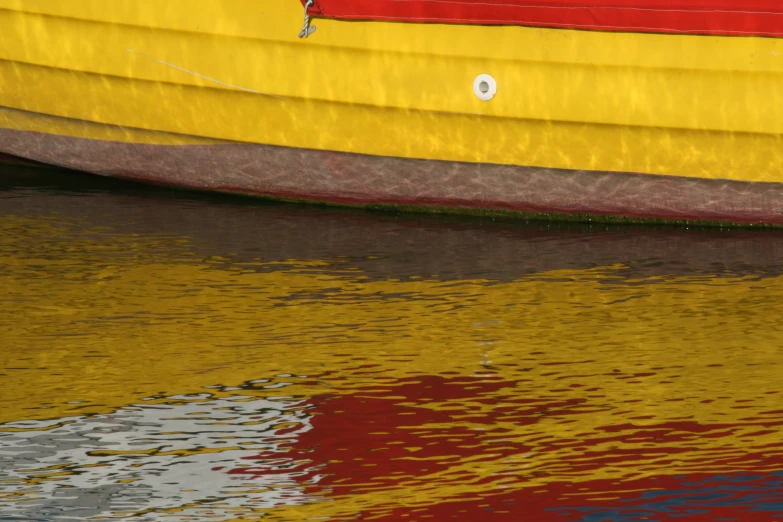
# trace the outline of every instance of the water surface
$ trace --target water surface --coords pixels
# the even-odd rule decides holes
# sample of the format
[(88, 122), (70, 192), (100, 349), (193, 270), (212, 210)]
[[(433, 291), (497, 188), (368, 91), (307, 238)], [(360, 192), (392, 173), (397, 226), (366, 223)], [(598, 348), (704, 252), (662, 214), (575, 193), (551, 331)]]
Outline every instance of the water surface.
[(783, 234), (776, 232), (574, 226), (389, 214), (275, 204), (142, 187), (60, 170), (0, 165), (0, 520), (419, 520), (580, 521), (707, 520), (783, 520), (783, 410), (780, 393), (783, 357)]

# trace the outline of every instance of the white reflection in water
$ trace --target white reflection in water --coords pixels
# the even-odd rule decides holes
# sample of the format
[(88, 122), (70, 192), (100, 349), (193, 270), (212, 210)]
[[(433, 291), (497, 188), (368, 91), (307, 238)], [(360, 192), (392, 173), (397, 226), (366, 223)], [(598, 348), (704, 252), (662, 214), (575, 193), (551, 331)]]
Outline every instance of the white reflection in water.
[[(0, 424), (0, 521), (9, 517), (23, 517), (27, 520), (75, 520), (131, 517), (135, 520), (188, 520), (195, 516), (207, 515), (210, 520), (224, 520), (259, 509), (310, 502), (297, 480), (303, 473), (301, 464), (288, 459), (282, 446), (311, 428), (305, 404), (288, 399), (275, 399), (240, 396), (220, 398), (205, 394), (173, 397), (121, 408), (111, 414)], [(228, 474), (229, 470), (251, 466), (255, 469), (253, 476)], [(257, 461), (260, 453), (266, 458)]]

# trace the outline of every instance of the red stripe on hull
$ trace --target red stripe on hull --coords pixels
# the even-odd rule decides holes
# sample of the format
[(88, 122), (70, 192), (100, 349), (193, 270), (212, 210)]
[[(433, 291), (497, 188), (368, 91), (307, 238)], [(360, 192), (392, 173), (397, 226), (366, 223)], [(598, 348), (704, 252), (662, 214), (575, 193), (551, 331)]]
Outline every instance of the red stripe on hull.
[(610, 2), (605, 0), (441, 0), (316, 0), (310, 10), (311, 15), (340, 19), (468, 24), (536, 26), (593, 30), (659, 33), (671, 33), (783, 37), (783, 7), (777, 0), (754, 0), (742, 2), (735, 0), (700, 0), (688, 2), (669, 0), (614, 0)]
[(541, 168), (397, 158), (250, 144), (202, 145), (164, 145), (138, 144), (58, 136), (41, 133), (0, 129), (0, 151), (49, 164), (111, 176), (165, 185), (211, 191), (266, 195), (273, 197), (352, 204), (400, 204), (461, 209), (477, 209), (600, 215), (677, 220), (709, 220), (748, 223), (783, 224), (783, 184), (746, 182), (596, 171), (571, 171)]

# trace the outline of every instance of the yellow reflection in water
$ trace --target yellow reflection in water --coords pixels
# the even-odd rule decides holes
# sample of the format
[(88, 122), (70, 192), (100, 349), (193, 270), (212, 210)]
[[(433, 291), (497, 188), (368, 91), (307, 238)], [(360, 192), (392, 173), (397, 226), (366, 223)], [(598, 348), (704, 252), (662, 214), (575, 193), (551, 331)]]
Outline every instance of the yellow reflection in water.
[[(448, 374), (513, 382), (493, 393), (491, 404), (474, 398), (415, 404), (420, 408), (465, 410), (472, 415), (452, 417), (451, 426), (487, 429), (471, 420), (524, 397), (583, 400), (578, 421), (558, 415), (544, 416), (536, 423), (523, 425), (501, 417), (489, 427), (510, 440), (549, 448), (510, 464), (506, 459), (460, 460), (436, 476), (424, 476), (391, 490), (359, 492), (334, 504), (280, 508), (279, 517), (346, 515), (367, 506), (393, 504), (424, 505), (444, 496), (444, 483), (452, 496), (483, 490), (478, 481), (493, 477), (493, 484), (542, 484), (557, 478), (573, 481), (650, 476), (656, 474), (732, 469), (732, 458), (755, 451), (779, 454), (779, 435), (773, 431), (761, 432), (757, 423), (778, 408), (783, 336), (774, 318), (783, 312), (783, 278), (693, 276), (628, 280), (618, 276), (621, 266), (543, 272), (506, 283), (488, 281), (378, 280), (322, 260), (293, 260), (281, 263), (199, 256), (182, 238), (114, 234), (60, 219), (0, 218), (0, 286), (4, 294), (0, 306), (2, 383), (0, 423), (109, 411), (156, 394), (195, 393), (212, 384), (230, 385), (277, 375), (311, 376), (316, 383), (297, 392), (339, 394), (371, 389), (397, 378)], [(686, 453), (607, 464), (585, 471), (578, 464), (616, 449), (655, 447), (650, 441), (602, 440), (604, 427), (631, 424), (638, 427), (683, 421), (709, 425), (736, 425), (718, 440), (690, 436), (667, 444)], [(579, 440), (592, 443), (560, 450), (550, 442)], [(416, 494), (400, 500), (400, 491)]]

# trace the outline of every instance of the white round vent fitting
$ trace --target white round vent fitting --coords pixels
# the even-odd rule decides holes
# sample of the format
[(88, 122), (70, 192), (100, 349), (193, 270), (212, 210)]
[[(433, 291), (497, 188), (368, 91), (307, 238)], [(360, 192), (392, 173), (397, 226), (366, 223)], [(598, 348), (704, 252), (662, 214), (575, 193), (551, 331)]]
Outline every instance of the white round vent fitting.
[(473, 88), (475, 94), (480, 100), (487, 101), (491, 100), (495, 95), (497, 91), (497, 84), (494, 78), (487, 74), (481, 74), (474, 79)]

